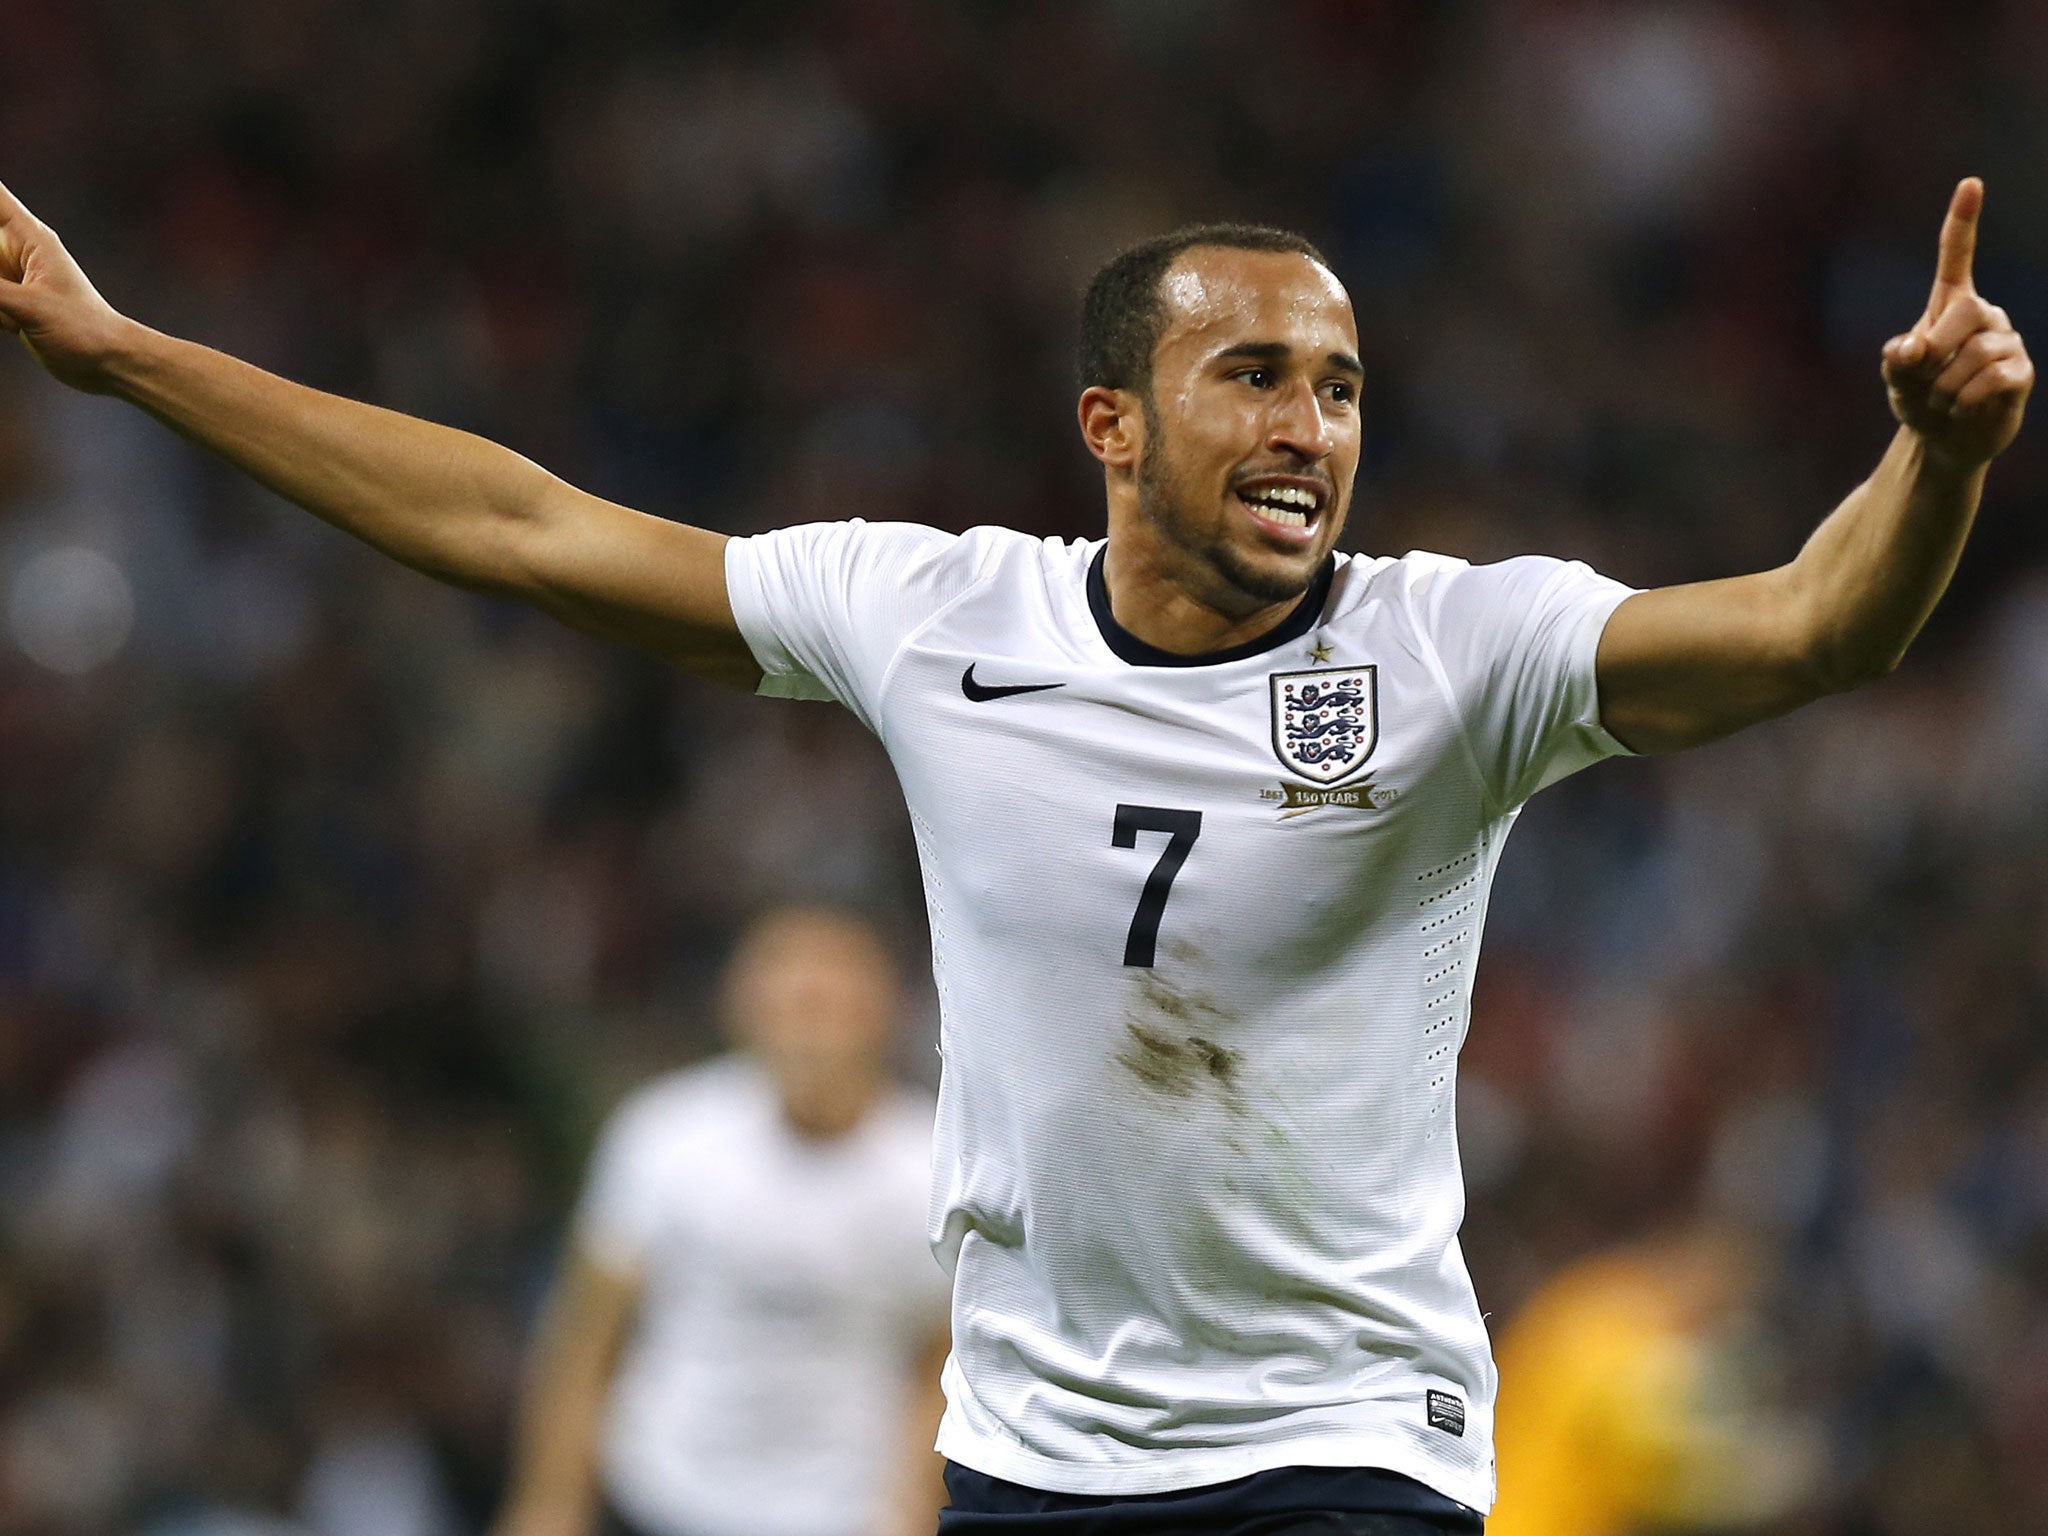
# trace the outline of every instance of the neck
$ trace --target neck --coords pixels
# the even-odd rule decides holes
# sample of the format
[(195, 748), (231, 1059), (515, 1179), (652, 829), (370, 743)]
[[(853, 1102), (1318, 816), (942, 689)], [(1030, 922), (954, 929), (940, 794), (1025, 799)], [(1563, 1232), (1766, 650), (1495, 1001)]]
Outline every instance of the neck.
[(1285, 620), (1302, 600), (1299, 593), (1269, 603), (1231, 586), (1209, 562), (1159, 537), (1141, 515), (1132, 510), (1121, 517), (1113, 507), (1103, 572), (1112, 614), (1118, 625), (1146, 644), (1175, 655), (1196, 656), (1254, 642)]
[(785, 1083), (782, 1092), (783, 1120), (802, 1140), (829, 1141), (850, 1133), (862, 1122), (878, 1094), (879, 1080), (863, 1074), (801, 1087)]

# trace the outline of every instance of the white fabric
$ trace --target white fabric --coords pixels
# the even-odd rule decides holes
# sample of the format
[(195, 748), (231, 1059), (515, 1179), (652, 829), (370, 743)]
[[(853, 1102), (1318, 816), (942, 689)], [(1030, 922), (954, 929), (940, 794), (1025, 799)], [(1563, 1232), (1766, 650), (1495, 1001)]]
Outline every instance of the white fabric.
[[(1531, 557), (1480, 568), (1437, 555), (1340, 560), (1318, 624), (1298, 638), (1251, 656), (1187, 667), (1122, 661), (1089, 608), (1086, 572), (1101, 545), (852, 522), (787, 529), (728, 545), (727, 580), (735, 614), (774, 695), (837, 697), (875, 729), (891, 754), (913, 817), (930, 913), (945, 1058), (929, 1232), (955, 1279), (942, 1453), (968, 1466), (1043, 1490), (1136, 1494), (1209, 1484), (1284, 1465), (1383, 1466), (1481, 1509), (1491, 1504), (1494, 1367), (1456, 1236), (1464, 1205), (1451, 1107), (1487, 890), (1517, 807), (1537, 788), (1622, 747), (1599, 724), (1593, 658), (1604, 622), (1629, 590), (1578, 565)], [(1276, 735), (1273, 675), (1318, 670), (1353, 676), (1375, 667), (1378, 741), (1348, 785), (1357, 804), (1290, 805)], [(1152, 967), (1123, 963), (1135, 910), (1168, 838), (1152, 831), (1112, 846), (1119, 805), (1200, 812), (1200, 828), (1164, 904)], [(970, 665), (980, 688), (1059, 683), (1058, 688), (975, 703), (962, 686)], [(1429, 1392), (1463, 1403), (1463, 1434), (1431, 1425)]]
[(603, 1442), (606, 1490), (624, 1514), (647, 1530), (705, 1536), (824, 1536), (865, 1530), (901, 1465), (913, 1359), (945, 1324), (946, 1280), (925, 1244), (922, 1221), (930, 1175), (932, 1105), (912, 1093), (893, 1094), (843, 1138), (809, 1142), (787, 1125), (772, 1083), (758, 1065), (730, 1056), (650, 1083), (619, 1108), (601, 1139), (577, 1220), (576, 1241), (592, 1261), (643, 1282), (638, 1322), (615, 1383)]

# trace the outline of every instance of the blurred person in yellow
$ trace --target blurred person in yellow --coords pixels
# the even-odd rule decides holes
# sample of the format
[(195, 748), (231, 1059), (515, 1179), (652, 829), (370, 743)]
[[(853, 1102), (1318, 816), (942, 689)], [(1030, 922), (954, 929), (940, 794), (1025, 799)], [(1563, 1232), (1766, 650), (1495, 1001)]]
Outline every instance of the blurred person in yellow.
[(1497, 1348), (1502, 1381), (1495, 1422), (1500, 1494), (1488, 1522), (1489, 1536), (1606, 1536), (1762, 1529), (1797, 1509), (1813, 1490), (1819, 1458), (1815, 1434), (1771, 1401), (1771, 1385), (1760, 1370), (1754, 1307), (1761, 1277), (1756, 1243), (1736, 1228), (1702, 1222), (1572, 1263), (1539, 1288), (1505, 1331)]
[(722, 1005), (734, 1052), (645, 1084), (614, 1113), (600, 1139), (529, 1370), (501, 1536), (929, 1536), (941, 1501), (941, 1463), (931, 1448), (942, 1406), (937, 1379), (946, 1349), (946, 1284), (923, 1233), (933, 1122), (929, 1100), (890, 1081), (888, 1057), (901, 1012), (897, 974), (879, 935), (861, 919), (838, 909), (788, 906), (765, 915), (744, 934), (726, 973)]

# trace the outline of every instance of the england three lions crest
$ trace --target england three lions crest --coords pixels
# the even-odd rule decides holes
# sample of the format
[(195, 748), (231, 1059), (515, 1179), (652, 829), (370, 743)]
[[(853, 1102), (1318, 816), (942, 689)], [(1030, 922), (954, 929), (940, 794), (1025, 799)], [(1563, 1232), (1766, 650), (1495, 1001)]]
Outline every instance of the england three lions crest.
[(1335, 784), (1362, 768), (1375, 748), (1378, 734), (1376, 665), (1272, 674), (1273, 747), (1283, 766), (1322, 787)]

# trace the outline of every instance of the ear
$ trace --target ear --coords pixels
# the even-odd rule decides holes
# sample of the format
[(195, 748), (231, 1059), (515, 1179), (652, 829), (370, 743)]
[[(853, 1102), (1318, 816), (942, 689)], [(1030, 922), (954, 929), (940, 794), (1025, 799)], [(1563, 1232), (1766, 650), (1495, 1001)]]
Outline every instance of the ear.
[(1082, 393), (1078, 403), (1078, 419), (1084, 441), (1090, 453), (1110, 469), (1128, 470), (1137, 464), (1142, 454), (1144, 422), (1142, 407), (1137, 392), (1092, 385)]

